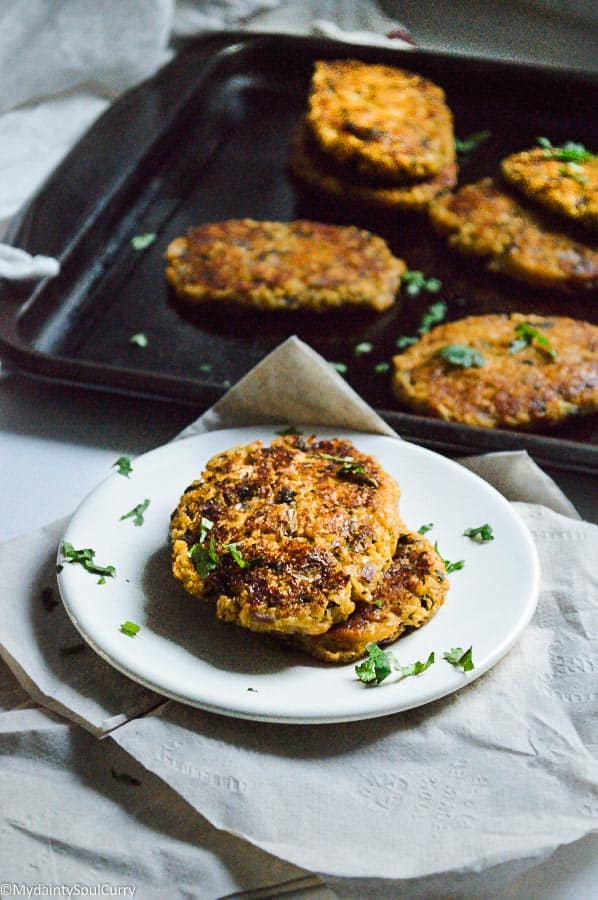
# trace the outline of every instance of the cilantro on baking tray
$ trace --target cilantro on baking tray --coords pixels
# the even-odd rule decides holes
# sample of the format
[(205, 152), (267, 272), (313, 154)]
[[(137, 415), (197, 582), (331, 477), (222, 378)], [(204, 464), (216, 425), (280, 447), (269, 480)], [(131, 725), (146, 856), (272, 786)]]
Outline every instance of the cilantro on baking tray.
[(417, 661), (406, 666), (400, 665), (392, 652), (382, 650), (375, 642), (370, 642), (365, 646), (369, 656), (361, 663), (354, 667), (359, 680), (369, 686), (376, 686), (382, 683), (394, 670), (398, 672), (402, 678), (421, 674), (434, 663), (434, 651), (430, 654), (425, 662)]
[(485, 363), (484, 357), (474, 348), (468, 345), (452, 344), (443, 347), (438, 351), (438, 355), (444, 360), (454, 366), (465, 368), (474, 367), (484, 367)]
[(146, 348), (149, 342), (147, 336), (142, 332), (137, 332), (130, 337), (130, 343), (141, 348)]
[(486, 129), (474, 133), (463, 139), (455, 138), (455, 149), (458, 154), (462, 154), (471, 153), (488, 140), (491, 135), (491, 131)]
[(127, 620), (120, 625), (120, 631), (128, 636), (133, 637), (137, 635), (140, 630), (140, 626), (133, 622)]
[(68, 542), (64, 542), (61, 549), (62, 554), (65, 560), (71, 564), (78, 563), (82, 565), (85, 570), (93, 574), (99, 574), (102, 578), (109, 577), (113, 577), (115, 573), (115, 567), (111, 565), (107, 566), (100, 566), (94, 562), (95, 552), (92, 548), (87, 548), (76, 550), (72, 544)]
[(438, 301), (435, 303), (431, 304), (421, 318), (417, 333), (418, 337), (401, 335), (396, 340), (396, 346), (399, 350), (403, 350), (417, 343), (418, 339), (428, 332), (435, 325), (440, 323), (445, 319), (447, 311), (447, 304), (443, 301)]
[(373, 344), (368, 341), (363, 341), (356, 344), (353, 349), (355, 356), (359, 356), (371, 353), (373, 349)]
[(477, 527), (471, 527), (464, 530), (463, 534), (475, 542), (480, 543), (486, 543), (494, 540), (493, 528), (488, 524), (484, 524)]
[(344, 362), (330, 361), (329, 364), (340, 374), (346, 374), (348, 370), (347, 366)]
[(145, 499), (143, 502), (137, 505), (131, 510), (120, 517), (121, 521), (128, 518), (133, 518), (133, 522), (135, 526), (140, 526), (144, 523), (144, 519), (143, 515), (150, 503), (150, 499)]
[(537, 142), (544, 150), (544, 156), (547, 158), (567, 162), (583, 163), (591, 161), (597, 158), (595, 154), (587, 150), (585, 146), (576, 142), (568, 141), (562, 146), (554, 146), (548, 138), (544, 137), (538, 137)]
[(420, 271), (414, 270), (412, 271), (406, 271), (401, 277), (401, 285), (405, 285), (405, 292), (411, 296), (417, 296), (422, 290), (431, 293), (436, 293), (440, 290), (442, 285), (439, 279), (432, 277), (427, 277)]
[(131, 240), (132, 248), (139, 251), (145, 249), (151, 245), (156, 239), (156, 233), (145, 233), (134, 236)]
[(428, 332), (432, 326), (441, 322), (446, 318), (447, 306), (444, 301), (439, 301), (431, 305), (422, 317), (420, 325), (417, 332), (420, 336)]
[(474, 664), (472, 654), (472, 646), (471, 646), (465, 651), (460, 647), (453, 648), (443, 654), (443, 658), (454, 666), (461, 666), (464, 672), (470, 671), (474, 669)]
[(516, 338), (509, 343), (509, 352), (512, 354), (516, 353), (528, 346), (535, 344), (547, 354), (551, 359), (555, 359), (557, 354), (547, 337), (527, 322), (516, 324), (515, 329)]
[(129, 457), (125, 456), (121, 456), (114, 462), (112, 467), (118, 467), (118, 474), (128, 477), (133, 470)]

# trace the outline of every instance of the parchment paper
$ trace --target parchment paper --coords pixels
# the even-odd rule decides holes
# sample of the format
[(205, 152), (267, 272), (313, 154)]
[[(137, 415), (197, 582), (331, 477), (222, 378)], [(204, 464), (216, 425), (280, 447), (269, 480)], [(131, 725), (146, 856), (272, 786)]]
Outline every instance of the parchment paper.
[[(524, 453), (508, 453), (466, 461), (492, 482), (493, 471), (506, 496), (530, 495), (558, 507), (516, 502), (516, 509), (530, 528), (541, 556), (542, 590), (537, 613), (513, 651), (489, 673), (454, 695), (417, 710), (362, 723), (328, 726), (287, 726), (231, 720), (166, 701), (128, 681), (86, 649), (63, 652), (81, 642), (59, 605), (48, 610), (41, 593), (52, 584), (54, 555), (64, 521), (2, 548), (0, 560), (7, 588), (0, 631), (0, 653), (21, 683), (40, 702), (114, 742), (171, 788), (212, 825), (302, 869), (351, 884), (359, 897), (366, 880), (377, 879), (380, 892), (405, 880), (459, 872), (463, 892), (465, 873), (516, 861), (523, 865), (597, 829), (598, 766), (591, 752), (597, 742), (595, 711), (597, 661), (591, 639), (598, 623), (598, 528), (575, 517), (569, 502)], [(299, 422), (302, 410), (311, 421), (385, 432), (389, 429), (318, 354), (293, 337), (264, 360), (208, 412), (182, 434), (256, 421)]]

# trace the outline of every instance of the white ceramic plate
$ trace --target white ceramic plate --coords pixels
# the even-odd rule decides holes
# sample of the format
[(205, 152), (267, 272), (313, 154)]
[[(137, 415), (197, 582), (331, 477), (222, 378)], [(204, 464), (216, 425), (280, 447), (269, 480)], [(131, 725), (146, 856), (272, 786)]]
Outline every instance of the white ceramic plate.
[[(361, 451), (373, 454), (401, 485), (401, 516), (414, 531), (424, 523), (435, 523), (428, 537), (437, 542), (444, 559), (465, 561), (464, 567), (450, 575), (451, 586), (444, 606), (426, 626), (398, 640), (391, 649), (402, 665), (425, 659), (435, 650), (436, 663), (420, 675), (399, 680), (395, 673), (377, 687), (367, 687), (357, 679), (354, 665), (328, 666), (256, 634), (216, 621), (213, 607), (187, 595), (171, 574), (168, 535), (169, 516), (184, 490), (214, 453), (259, 438), (268, 443), (276, 433), (275, 426), (224, 430), (176, 441), (135, 459), (129, 478), (115, 471), (89, 495), (72, 518), (62, 539), (78, 549), (93, 548), (97, 564), (115, 566), (116, 575), (102, 584), (79, 564), (64, 564), (58, 580), (62, 599), (75, 626), (95, 651), (124, 674), (163, 695), (200, 708), (235, 717), (276, 722), (327, 723), (379, 717), (424, 704), (455, 691), (487, 671), (508, 652), (532, 616), (537, 601), (539, 569), (535, 547), (524, 524), (506, 500), (487, 483), (454, 462), (418, 446), (384, 436), (316, 429), (316, 435), (349, 437)], [(443, 651), (472, 646), (475, 669), (467, 674), (443, 660)], [(465, 529), (488, 523), (493, 527), (495, 540), (479, 545), (463, 535)], [(148, 498), (150, 502), (141, 525), (120, 517)], [(134, 638), (123, 634), (119, 628), (127, 619), (142, 626)], [(58, 562), (65, 562), (59, 549)]]

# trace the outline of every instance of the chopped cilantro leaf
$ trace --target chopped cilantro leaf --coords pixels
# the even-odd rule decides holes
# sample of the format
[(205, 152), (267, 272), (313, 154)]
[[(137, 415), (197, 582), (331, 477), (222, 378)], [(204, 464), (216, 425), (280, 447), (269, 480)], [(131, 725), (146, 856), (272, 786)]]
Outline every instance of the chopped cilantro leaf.
[(427, 278), (422, 271), (406, 271), (401, 277), (401, 284), (405, 286), (406, 293), (411, 296), (417, 296), (422, 290), (431, 293), (436, 293), (440, 290), (442, 285), (439, 279), (433, 277)]
[(417, 343), (417, 337), (405, 336), (404, 335), (398, 337), (396, 341), (396, 345), (398, 349), (404, 349)]
[(465, 651), (460, 647), (456, 647), (444, 653), (443, 658), (454, 666), (461, 666), (464, 671), (470, 671), (474, 669), (474, 664), (472, 654), (472, 648), (471, 646)]
[(212, 365), (209, 363), (202, 363), (199, 367), (199, 371), (203, 374), (209, 374), (212, 370)]
[(380, 374), (384, 374), (388, 372), (390, 368), (390, 364), (384, 361), (377, 363), (374, 367), (374, 373), (379, 375)]
[(482, 130), (477, 132), (476, 132), (463, 139), (455, 138), (455, 149), (458, 154), (464, 154), (472, 152), (488, 140), (491, 135), (491, 130)]
[(236, 543), (223, 544), (224, 549), (228, 550), (231, 554), (236, 564), (241, 568), (249, 568), (263, 559), (259, 556), (249, 560), (245, 559), (242, 553), (238, 548), (238, 544)]
[(406, 666), (396, 666), (397, 669), (402, 677), (407, 677), (420, 674), (430, 667), (434, 663), (435, 659), (434, 651), (432, 651), (425, 662), (417, 661)]
[(393, 654), (382, 650), (375, 642), (370, 642), (365, 646), (369, 657), (355, 667), (355, 671), (358, 677), (363, 683), (371, 685), (380, 685), (391, 673), (395, 663)]
[(375, 642), (370, 642), (365, 646), (369, 657), (355, 667), (355, 671), (359, 679), (364, 683), (370, 686), (376, 686), (382, 683), (391, 673), (393, 669), (399, 672), (402, 678), (420, 674), (430, 667), (435, 662), (435, 655), (432, 650), (425, 662), (417, 661), (406, 666), (400, 665), (392, 652), (382, 650)]
[(118, 467), (118, 474), (128, 477), (133, 470), (129, 457), (121, 456), (114, 462), (112, 467)]
[(438, 352), (440, 357), (454, 366), (459, 366), (464, 368), (473, 367), (483, 367), (485, 363), (484, 357), (474, 348), (468, 345), (452, 344), (442, 347)]
[(129, 342), (141, 348), (144, 348), (148, 346), (148, 338), (143, 332), (139, 332), (132, 335)]
[(484, 524), (477, 527), (471, 527), (466, 529), (463, 534), (475, 542), (480, 543), (490, 542), (490, 541), (494, 540), (493, 528), (488, 524)]
[(127, 620), (120, 625), (120, 631), (128, 636), (133, 637), (139, 633), (141, 627), (137, 624)]
[(464, 560), (460, 560), (455, 562), (452, 562), (442, 556), (439, 551), (437, 542), (435, 542), (434, 547), (435, 551), (439, 554), (444, 564), (447, 574), (464, 568), (465, 562)]
[(90, 548), (76, 550), (70, 542), (64, 542), (61, 551), (63, 556), (70, 564), (77, 563), (82, 565), (85, 570), (93, 574), (97, 574), (103, 577), (112, 577), (115, 573), (115, 567), (110, 565), (108, 566), (101, 566), (94, 563), (95, 551)]
[(134, 526), (143, 526), (144, 520), (143, 514), (149, 506), (150, 500), (146, 498), (143, 502), (137, 505), (131, 510), (120, 517), (121, 521), (128, 518), (133, 518)]
[(379, 483), (375, 478), (367, 473), (362, 463), (352, 462), (346, 462), (337, 470), (337, 477), (349, 481), (359, 484), (363, 484), (377, 488)]
[(156, 239), (156, 233), (145, 233), (134, 236), (131, 240), (131, 243), (134, 249), (138, 251), (143, 250), (150, 246)]
[(426, 524), (422, 524), (418, 530), (418, 533), (422, 535), (426, 534), (428, 532), (434, 527), (434, 523), (431, 522)]
[(569, 162), (582, 163), (594, 160), (596, 155), (587, 150), (584, 145), (571, 141), (567, 141), (564, 145), (555, 147), (547, 137), (539, 137), (536, 142), (544, 149), (546, 157), (552, 159), (560, 161)]
[(354, 355), (359, 356), (371, 353), (373, 349), (373, 344), (368, 341), (364, 341), (359, 343), (354, 346)]
[(214, 536), (210, 534), (210, 537), (207, 548), (200, 540), (190, 548), (189, 554), (201, 578), (205, 578), (218, 567), (220, 560), (215, 548), (215, 543)]
[(348, 369), (347, 365), (343, 362), (339, 362), (331, 361), (329, 364), (338, 372), (341, 374), (346, 374)]
[(509, 353), (516, 353), (528, 346), (535, 344), (553, 359), (558, 355), (556, 353), (547, 337), (534, 327), (527, 322), (516, 324), (514, 331), (517, 336), (509, 345)]
[(417, 332), (420, 336), (428, 332), (432, 326), (441, 322), (446, 318), (447, 306), (444, 301), (439, 301), (431, 305), (422, 317), (420, 325)]

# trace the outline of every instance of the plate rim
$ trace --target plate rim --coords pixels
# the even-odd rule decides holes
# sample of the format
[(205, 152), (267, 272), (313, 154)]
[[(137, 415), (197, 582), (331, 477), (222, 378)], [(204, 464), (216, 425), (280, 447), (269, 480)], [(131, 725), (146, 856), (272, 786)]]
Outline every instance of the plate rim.
[[(509, 633), (473, 672), (462, 678), (462, 684), (451, 683), (449, 678), (444, 688), (424, 692), (412, 702), (392, 702), (382, 708), (377, 704), (369, 710), (360, 707), (353, 713), (341, 712), (337, 715), (327, 711), (304, 715), (265, 712), (251, 709), (246, 705), (225, 708), (221, 704), (182, 695), (146, 678), (111, 655), (80, 620), (68, 597), (67, 574), (70, 567), (63, 565), (57, 576), (60, 598), (70, 620), (89, 646), (111, 667), (133, 681), (160, 696), (194, 708), (232, 718), (278, 724), (333, 724), (371, 719), (396, 714), (427, 705), (459, 691), (484, 675), (509, 653), (531, 621), (537, 605), (540, 589), (540, 566), (537, 548), (529, 529), (507, 499), (492, 485), (474, 472), (455, 461), (420, 445), (405, 441), (401, 437), (330, 426), (304, 425), (302, 430), (321, 436), (337, 436), (352, 439), (364, 437), (383, 441), (395, 441), (402, 448), (408, 447), (407, 452), (446, 466), (449, 470), (458, 471), (465, 480), (481, 486), (493, 496), (495, 502), (507, 509), (511, 520), (518, 523), (520, 535), (524, 537), (530, 565), (530, 583), (521, 614)], [(255, 425), (221, 428), (178, 437), (167, 443), (134, 457), (132, 462), (143, 467), (170, 455), (180, 445), (192, 446), (209, 438), (221, 441), (228, 435), (236, 435), (235, 442), (226, 445), (231, 447), (243, 442), (238, 439), (239, 435), (263, 437), (268, 434), (273, 438), (281, 423), (265, 423)], [(118, 484), (119, 474), (113, 470), (87, 494), (74, 511), (62, 533), (57, 549), (57, 564), (62, 560), (61, 548), (87, 509), (110, 483)], [(307, 657), (308, 663), (321, 667), (323, 672), (354, 668), (355, 662), (332, 667)], [(204, 465), (211, 454), (198, 457), (198, 468)], [(200, 666), (210, 661), (198, 660)], [(396, 641), (390, 645), (394, 650)]]

